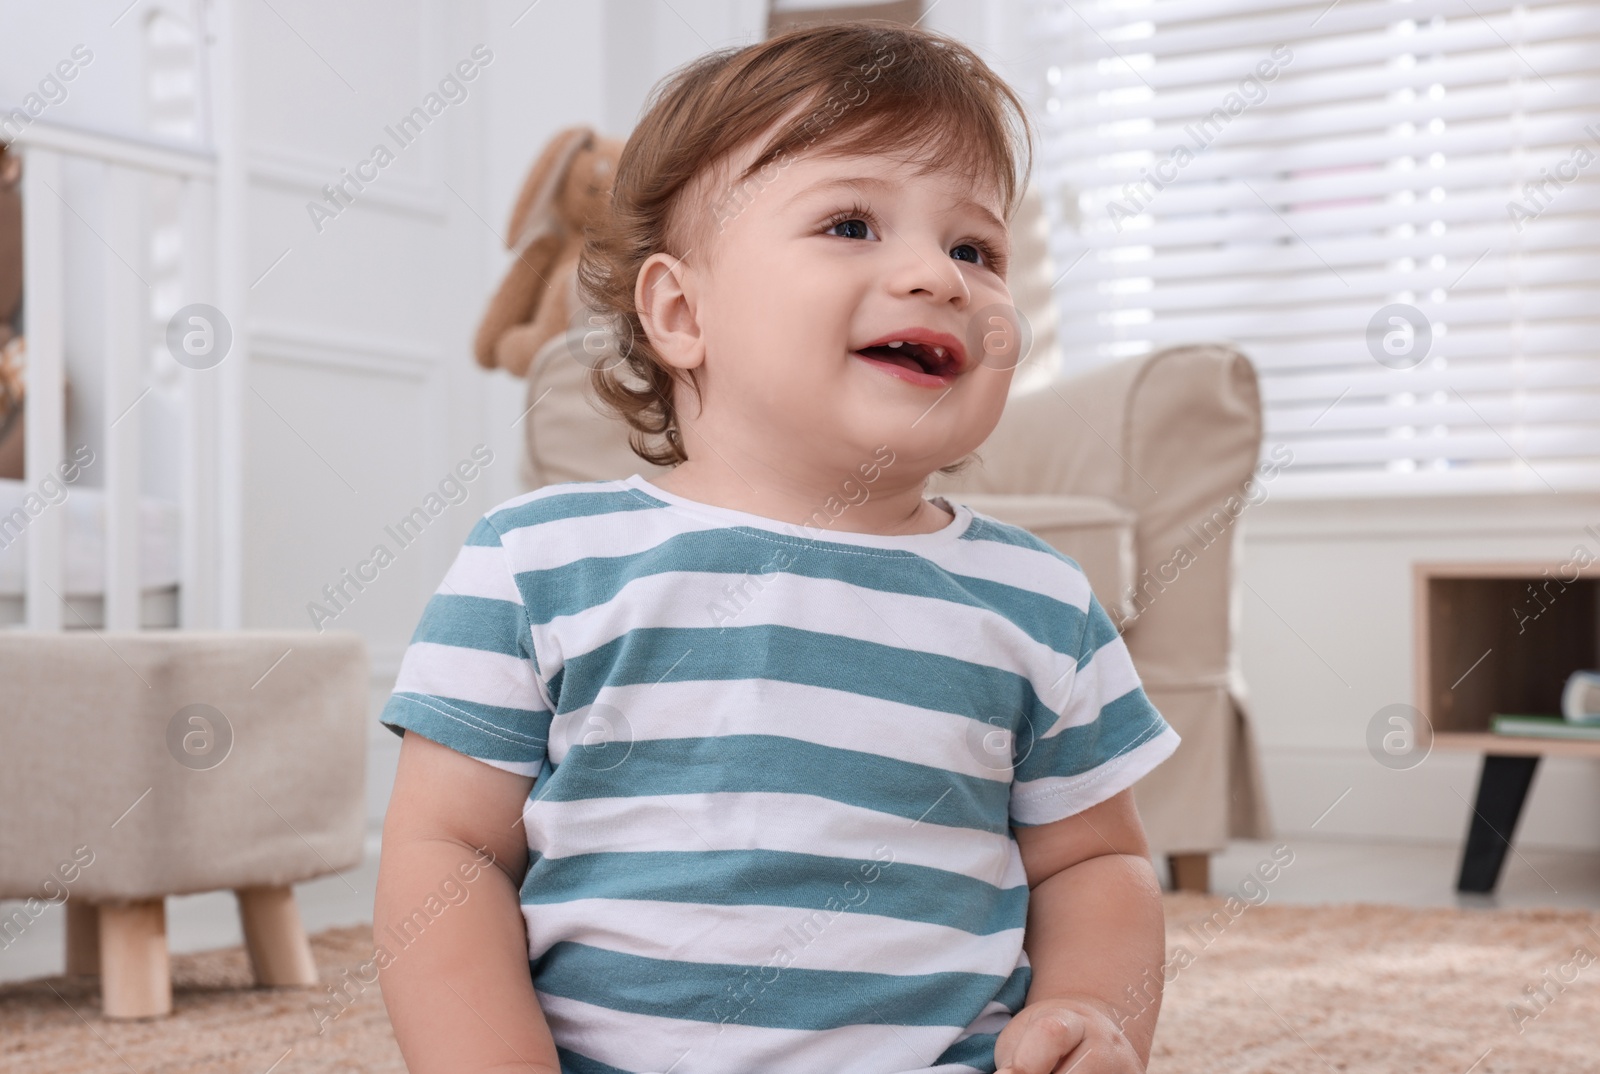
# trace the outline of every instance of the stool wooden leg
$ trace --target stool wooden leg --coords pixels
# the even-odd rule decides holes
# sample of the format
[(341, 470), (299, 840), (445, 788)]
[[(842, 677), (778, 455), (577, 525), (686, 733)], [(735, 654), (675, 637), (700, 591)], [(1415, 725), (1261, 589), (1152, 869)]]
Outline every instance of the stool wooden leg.
[(1209, 855), (1204, 853), (1169, 854), (1168, 860), (1174, 891), (1207, 893), (1210, 889), (1209, 874)]
[(80, 899), (69, 897), (66, 902), (66, 975), (71, 976), (97, 976), (100, 972), (100, 926), (98, 908)]
[(111, 1018), (140, 1018), (171, 1014), (172, 994), (163, 899), (157, 898), (119, 905), (103, 904), (99, 906), (102, 1006), (104, 1016)]
[(264, 986), (316, 986), (319, 981), (312, 953), (300, 919), (292, 888), (283, 886), (243, 888), (236, 890), (243, 930), (257, 983)]

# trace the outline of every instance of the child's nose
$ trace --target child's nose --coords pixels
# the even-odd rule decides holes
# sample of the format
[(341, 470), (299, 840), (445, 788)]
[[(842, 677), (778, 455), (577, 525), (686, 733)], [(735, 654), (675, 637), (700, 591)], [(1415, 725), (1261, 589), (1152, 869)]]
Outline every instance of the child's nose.
[(956, 264), (934, 244), (925, 243), (914, 245), (907, 241), (901, 251), (892, 283), (897, 294), (924, 295), (934, 298), (941, 304), (954, 301), (960, 307), (970, 302), (971, 295), (965, 277)]

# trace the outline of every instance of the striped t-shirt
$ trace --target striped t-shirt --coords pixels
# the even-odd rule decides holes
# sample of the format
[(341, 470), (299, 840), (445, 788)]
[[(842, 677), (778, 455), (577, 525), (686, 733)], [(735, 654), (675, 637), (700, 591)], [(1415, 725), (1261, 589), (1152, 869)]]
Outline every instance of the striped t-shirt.
[(956, 517), (936, 533), (881, 535), (794, 525), (681, 497), (634, 475), (621, 480), (553, 484), (494, 507), (476, 525), (420, 621), (381, 719), (504, 770), (537, 777), (523, 812), (531, 859), (521, 889), (532, 979), (566, 1072), (657, 1074), (952, 1074), (994, 1070), (994, 1037), (1024, 1002), (1031, 976), (1023, 941), (1029, 890), (1012, 828), (1070, 817), (1126, 788), (1172, 753), (1180, 739), (1147, 698), (1121, 638), (1075, 562), (1025, 530), (938, 498)]

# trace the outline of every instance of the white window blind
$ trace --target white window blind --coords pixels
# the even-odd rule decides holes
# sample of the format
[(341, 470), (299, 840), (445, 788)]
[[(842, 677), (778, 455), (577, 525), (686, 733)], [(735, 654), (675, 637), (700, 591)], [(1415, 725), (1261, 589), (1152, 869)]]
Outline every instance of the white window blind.
[(1493, 0), (1323, 0), (1307, 5), (1250, 0), (1039, 0), (1030, 15), (1046, 83), (1038, 180), (1050, 212), (1064, 363), (1067, 370), (1186, 341), (1227, 340), (1249, 355), (1260, 375), (1265, 413), (1264, 455), (1286, 444), (1293, 460), (1273, 481), (1272, 494), (1314, 496), (1600, 489), (1600, 4)]

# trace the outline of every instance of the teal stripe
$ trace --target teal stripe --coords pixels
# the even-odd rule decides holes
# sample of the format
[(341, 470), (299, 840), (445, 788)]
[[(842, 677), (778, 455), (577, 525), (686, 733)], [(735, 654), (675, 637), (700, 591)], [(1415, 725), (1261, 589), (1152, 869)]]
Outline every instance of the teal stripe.
[(499, 535), (486, 516), (477, 520), (464, 542), (465, 546), (479, 546), (502, 547)]
[[(957, 576), (964, 599), (959, 602), (988, 609), (1013, 624), (1034, 641), (1059, 653), (1076, 654), (1072, 639), (1082, 635), (1086, 614), (1076, 606), (1041, 593), (977, 577)], [(939, 598), (951, 599), (945, 593), (938, 593)]]
[[(874, 589), (893, 589), (886, 573), (881, 558), (834, 555), (764, 532), (742, 526), (675, 534), (652, 547), (626, 556), (584, 558), (558, 567), (520, 572), (516, 576), (524, 592), (540, 594), (536, 609), (530, 606), (530, 617), (540, 624), (606, 603), (636, 578), (679, 572), (727, 574), (736, 596), (720, 597), (724, 615), (736, 612), (744, 603), (759, 600), (764, 576), (780, 570), (811, 577), (849, 581)], [(706, 624), (716, 625), (716, 609), (707, 607)]]
[(515, 529), (574, 518), (601, 516), (623, 512), (656, 509), (664, 505), (652, 498), (641, 497), (628, 490), (601, 489), (596, 482), (565, 482), (548, 488), (561, 489), (571, 486), (571, 492), (554, 492), (515, 506), (494, 511), (487, 516), (496, 530), (503, 534)]
[[(971, 1066), (981, 1071), (992, 1072), (996, 1069), (994, 1050), (998, 1035), (998, 1031), (974, 1034), (949, 1046), (930, 1066), (937, 1067), (948, 1064), (961, 1064)], [(1013, 970), (1002, 989), (992, 998), (1001, 1004), (1014, 1015), (1024, 1007), (1032, 973), (1031, 966), (1021, 966)]]
[[(704, 963), (637, 956), (571, 941), (560, 941), (531, 963), (537, 990), (627, 1013), (711, 1022), (730, 1021), (773, 1029), (824, 1030), (859, 1025), (965, 1026), (1009, 981), (997, 975), (956, 972), (904, 975), (759, 964)], [(770, 942), (774, 950), (787, 946), (780, 935)]]
[(1119, 636), (1119, 632), (1097, 597), (1091, 594), (1089, 610), (1083, 628), (1083, 635), (1077, 647), (1079, 669), (1083, 668), (1103, 646), (1113, 641)]
[(561, 1074), (634, 1074), (621, 1068), (614, 1067), (557, 1044), (556, 1047)]
[(908, 570), (897, 564), (889, 568), (878, 554), (833, 554), (837, 551), (861, 552), (858, 547), (814, 542), (796, 543), (746, 528), (735, 527), (678, 534), (645, 551), (623, 556), (585, 558), (557, 567), (516, 573), (533, 623), (542, 624), (607, 603), (636, 578), (680, 571), (726, 575), (736, 595), (722, 597), (704, 610), (707, 626), (721, 626), (745, 604), (761, 601), (762, 576), (778, 571), (810, 578), (836, 580), (867, 590), (916, 596), (987, 609), (1016, 622), (1029, 636), (1059, 652), (1076, 654), (1071, 642), (1082, 634), (1084, 610), (1034, 590), (958, 574), (931, 564), (913, 552), (904, 553)]
[(1006, 889), (953, 871), (899, 861), (849, 858), (762, 849), (740, 850), (603, 852), (550, 858), (534, 852), (519, 897), (524, 905), (552, 904), (578, 899), (632, 899), (725, 906), (789, 906), (797, 911), (792, 924), (804, 933), (806, 921), (825, 922), (835, 913), (852, 907), (879, 916), (944, 926), (975, 935), (991, 935), (1024, 924), (1030, 893), (1025, 883)]
[(1057, 716), (1039, 699), (1028, 678), (1007, 670), (942, 654), (773, 624), (723, 628), (638, 627), (564, 663), (558, 695), (560, 712), (569, 712), (593, 703), (603, 688), (660, 682), (770, 680), (855, 693), (921, 708), (967, 716), (986, 723), (993, 716), (1012, 728), (1022, 713), (1034, 729), (1048, 728)]
[(1004, 986), (992, 999), (1000, 1003), (1014, 1014), (1020, 1011), (1025, 1004), (1028, 990), (1031, 984), (1032, 966), (1017, 966), (1009, 975)]
[(411, 640), (473, 649), (527, 659), (531, 657), (531, 645), (523, 645), (530, 633), (521, 605), (505, 600), (440, 592), (430, 598)]
[(1065, 729), (1054, 737), (1032, 740), (1031, 747), (1015, 768), (1014, 779), (1019, 783), (1047, 777), (1069, 777), (1087, 772), (1129, 752), (1134, 748), (1158, 736), (1168, 725), (1140, 686), (1103, 704), (1095, 721)]
[(999, 522), (975, 511), (972, 523), (962, 535), (960, 539), (972, 541), (984, 540), (1037, 550), (1040, 540), (1024, 529)]
[(977, 1033), (953, 1044), (942, 1053), (930, 1066), (936, 1068), (948, 1065), (962, 1065), (969, 1066), (981, 1072), (994, 1072), (996, 1068), (995, 1055), (995, 1043), (999, 1033)]
[(411, 692), (397, 692), (391, 695), (380, 716), (380, 721), (398, 734), (409, 730), (472, 757), (512, 762), (529, 763), (544, 760), (551, 716), (548, 710), (520, 710)]
[(870, 753), (824, 745), (778, 735), (736, 734), (711, 737), (613, 741), (575, 747), (561, 760), (559, 773), (540, 800), (567, 802), (599, 798), (714, 793), (778, 793), (815, 796), (883, 813), (948, 826), (1005, 834), (1010, 781), (983, 778)]

